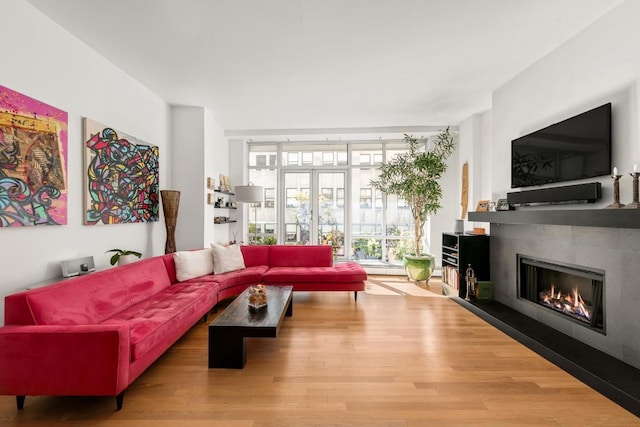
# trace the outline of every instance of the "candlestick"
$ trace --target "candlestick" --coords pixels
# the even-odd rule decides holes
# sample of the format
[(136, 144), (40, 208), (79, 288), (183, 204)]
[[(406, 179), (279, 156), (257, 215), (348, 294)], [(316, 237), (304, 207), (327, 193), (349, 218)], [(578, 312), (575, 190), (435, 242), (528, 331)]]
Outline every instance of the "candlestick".
[(619, 180), (621, 177), (621, 175), (617, 175), (617, 169), (618, 168), (614, 167), (614, 173), (612, 176), (613, 181), (614, 185), (614, 202), (606, 207), (608, 209), (616, 209), (621, 208), (625, 206), (624, 204), (620, 203), (620, 199)]
[(636, 166), (634, 163), (634, 172), (629, 174), (633, 177), (633, 199), (632, 203), (625, 205), (623, 209), (636, 209), (640, 208), (639, 193), (639, 181), (640, 173), (636, 171)]

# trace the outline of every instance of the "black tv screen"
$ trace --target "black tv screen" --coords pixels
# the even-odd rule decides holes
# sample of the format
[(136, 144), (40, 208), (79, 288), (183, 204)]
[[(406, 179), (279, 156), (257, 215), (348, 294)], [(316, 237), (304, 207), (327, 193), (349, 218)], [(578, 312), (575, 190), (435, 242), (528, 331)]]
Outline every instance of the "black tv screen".
[(516, 139), (512, 141), (512, 171), (511, 188), (536, 186), (551, 183), (577, 180), (611, 174), (611, 102), (596, 108)]

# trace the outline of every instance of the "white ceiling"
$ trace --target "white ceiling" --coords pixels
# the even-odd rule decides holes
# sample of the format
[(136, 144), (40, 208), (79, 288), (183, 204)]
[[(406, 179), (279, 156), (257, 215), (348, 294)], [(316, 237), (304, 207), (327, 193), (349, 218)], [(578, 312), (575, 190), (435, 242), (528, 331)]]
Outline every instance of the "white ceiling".
[(613, 8), (619, 0), (27, 0), (59, 24), (171, 104), (206, 106), (226, 130), (367, 127), (457, 124), (470, 115), (490, 108), (491, 92)]

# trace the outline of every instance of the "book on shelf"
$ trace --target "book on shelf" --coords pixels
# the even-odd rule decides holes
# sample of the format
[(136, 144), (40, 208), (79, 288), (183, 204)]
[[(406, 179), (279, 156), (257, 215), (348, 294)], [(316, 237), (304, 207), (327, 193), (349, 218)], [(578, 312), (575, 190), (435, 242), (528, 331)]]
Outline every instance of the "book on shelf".
[(459, 276), (457, 268), (453, 267), (454, 266), (444, 265), (442, 272), (442, 279), (444, 283), (452, 287), (457, 290), (459, 287)]

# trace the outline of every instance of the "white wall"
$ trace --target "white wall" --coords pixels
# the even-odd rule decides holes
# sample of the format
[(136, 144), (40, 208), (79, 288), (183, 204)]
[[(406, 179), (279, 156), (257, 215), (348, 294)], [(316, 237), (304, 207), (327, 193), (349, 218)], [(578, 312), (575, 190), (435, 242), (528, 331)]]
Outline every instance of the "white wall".
[[(61, 28), (28, 3), (21, 0), (6, 0), (0, 3), (0, 13), (4, 18), (0, 30), (0, 37), (3, 41), (2, 67), (0, 73), (0, 84), (68, 112), (68, 226), (15, 227), (0, 229), (0, 272), (0, 302), (7, 294), (23, 289), (25, 285), (45, 279), (60, 276), (60, 261), (85, 256), (93, 255), (98, 268), (107, 267), (109, 256), (103, 251), (116, 247), (142, 251), (146, 257), (162, 254), (164, 249), (164, 226), (162, 220), (156, 223), (101, 226), (83, 226), (83, 158), (82, 117), (88, 117), (159, 147), (160, 159), (160, 183), (162, 189), (171, 184), (169, 174), (171, 167), (169, 134), (170, 130), (169, 107), (164, 101)], [(0, 305), (1, 314), (4, 307)]]
[(219, 174), (228, 175), (229, 168), (227, 143), (223, 130), (215, 120), (211, 112), (202, 107), (180, 106), (173, 106), (171, 110), (172, 124), (172, 139), (176, 142), (172, 153), (173, 163), (172, 175), (173, 189), (181, 192), (180, 206), (176, 228), (176, 242), (177, 250), (186, 250), (207, 247), (213, 242), (228, 242), (228, 224), (214, 225), (214, 215), (228, 215), (229, 210), (214, 210), (213, 205), (207, 204), (206, 193), (212, 193), (214, 198), (222, 195), (206, 189), (206, 181), (208, 177), (214, 178), (216, 187), (219, 183)]
[(439, 269), (442, 265), (442, 232), (451, 232), (454, 230), (455, 220), (460, 217), (460, 195), (459, 190), (461, 183), (461, 168), (458, 167), (460, 152), (460, 145), (459, 140), (462, 136), (462, 128), (455, 139), (457, 145), (455, 150), (447, 161), (448, 168), (440, 181), (443, 196), (441, 202), (441, 207), (435, 215), (431, 215), (427, 223), (426, 228), (427, 245), (425, 249), (436, 258), (436, 268)]
[[(515, 77), (509, 82), (494, 92), (492, 103), (492, 146), (494, 162), (492, 168), (492, 189), (493, 199), (505, 197), (510, 188), (510, 140), (608, 102), (612, 102), (613, 130), (613, 163), (621, 172), (631, 172), (633, 163), (640, 163), (640, 143), (638, 139), (638, 98), (637, 87), (640, 70), (640, 27), (637, 22), (640, 15), (640, 2), (628, 0), (542, 59)], [(610, 177), (602, 177), (603, 200), (593, 207), (601, 207), (612, 202), (612, 185)], [(621, 182), (621, 198), (623, 203), (631, 200), (631, 178), (625, 175)], [(560, 208), (585, 207), (564, 205)]]
[[(230, 177), (231, 186), (240, 185), (239, 181), (233, 179), (230, 175), (230, 164), (234, 164), (234, 168), (242, 170), (242, 163), (230, 162), (228, 141), (224, 133), (224, 129), (218, 124), (213, 115), (209, 110), (205, 110), (205, 147), (204, 151), (205, 165), (205, 176), (214, 178), (219, 184), (219, 174), (223, 174)], [(206, 215), (203, 233), (204, 241), (204, 246), (207, 247), (213, 242), (218, 243), (227, 243), (230, 239), (230, 229), (234, 224), (222, 224), (214, 225), (213, 220), (214, 216), (234, 216), (234, 211), (230, 210), (224, 210), (214, 211), (213, 206), (205, 207)]]
[[(462, 193), (461, 182), (462, 170), (464, 163), (468, 163), (469, 172), (468, 201), (468, 207), (467, 212), (474, 212), (479, 200), (497, 200), (492, 198), (491, 189), (492, 154), (491, 145), (491, 111), (486, 111), (471, 116), (460, 123), (459, 154), (457, 167), (459, 171), (460, 180), (457, 191), (459, 207), (456, 218), (460, 218), (461, 210), (461, 199)], [(465, 230), (469, 230), (476, 226), (488, 229), (488, 224), (470, 224), (465, 216)]]
[(205, 162), (205, 112), (203, 107), (172, 106), (171, 110), (172, 128), (172, 139), (175, 143), (172, 152), (173, 167), (172, 172), (172, 190), (180, 191), (180, 203), (176, 228), (176, 250), (186, 250), (204, 247), (203, 238), (203, 232), (205, 217), (205, 201), (203, 197), (206, 185), (204, 166)]

